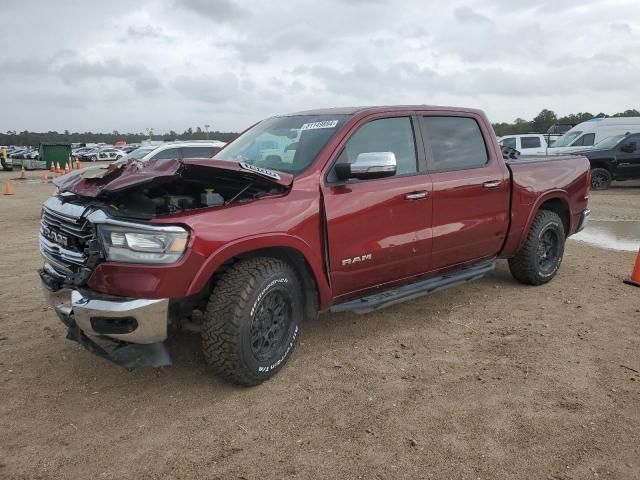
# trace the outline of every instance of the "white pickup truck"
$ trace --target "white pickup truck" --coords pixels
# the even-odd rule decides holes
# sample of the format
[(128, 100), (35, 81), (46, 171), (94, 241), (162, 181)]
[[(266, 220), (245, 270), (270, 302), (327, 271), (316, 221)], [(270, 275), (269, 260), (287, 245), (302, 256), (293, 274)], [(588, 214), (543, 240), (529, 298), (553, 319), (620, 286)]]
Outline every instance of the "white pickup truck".
[(497, 142), (502, 146), (510, 147), (521, 153), (519, 154), (525, 156), (529, 155), (542, 156), (546, 155), (548, 146), (544, 134), (520, 134), (516, 135), (511, 135), (500, 137)]

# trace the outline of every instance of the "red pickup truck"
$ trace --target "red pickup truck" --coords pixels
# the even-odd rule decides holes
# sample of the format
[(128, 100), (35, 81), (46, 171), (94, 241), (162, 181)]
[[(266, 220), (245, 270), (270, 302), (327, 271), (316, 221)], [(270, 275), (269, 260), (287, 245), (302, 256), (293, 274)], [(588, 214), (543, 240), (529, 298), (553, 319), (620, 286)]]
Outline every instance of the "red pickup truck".
[(317, 110), (273, 117), (254, 125), (210, 159), (160, 159), (144, 162), (134, 160), (80, 170), (56, 179), (57, 193), (44, 203), (39, 240), (45, 266), (39, 271), (48, 300), (68, 329), (67, 337), (127, 368), (168, 365), (172, 362), (164, 341), (178, 329), (200, 332), (207, 362), (226, 380), (243, 385), (255, 385), (274, 375), (292, 353), (303, 319), (315, 317), (321, 310), (366, 312), (481, 277), (494, 268), (497, 259), (507, 259), (514, 278), (521, 282), (536, 286), (552, 280), (561, 264), (566, 237), (582, 229), (588, 220), (589, 162), (583, 157), (551, 157), (505, 160), (488, 119), (480, 110), (446, 107), (400, 106)]

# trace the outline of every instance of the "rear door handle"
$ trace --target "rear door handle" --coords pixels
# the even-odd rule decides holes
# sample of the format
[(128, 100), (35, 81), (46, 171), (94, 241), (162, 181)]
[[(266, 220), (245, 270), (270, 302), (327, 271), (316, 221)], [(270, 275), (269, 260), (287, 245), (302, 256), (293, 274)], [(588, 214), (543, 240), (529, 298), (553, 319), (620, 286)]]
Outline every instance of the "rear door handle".
[(483, 187), (487, 189), (490, 189), (495, 188), (501, 185), (503, 181), (499, 180), (495, 180), (493, 181), (488, 181), (483, 184)]
[(408, 200), (414, 201), (415, 200), (421, 200), (427, 198), (428, 192), (426, 191), (420, 191), (418, 192), (414, 192), (405, 194), (405, 199)]

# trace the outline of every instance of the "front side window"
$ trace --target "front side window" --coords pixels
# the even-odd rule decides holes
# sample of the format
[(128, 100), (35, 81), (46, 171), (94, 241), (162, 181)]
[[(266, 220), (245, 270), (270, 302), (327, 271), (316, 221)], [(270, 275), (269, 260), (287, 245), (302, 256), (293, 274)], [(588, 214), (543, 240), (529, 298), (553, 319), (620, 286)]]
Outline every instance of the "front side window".
[(594, 144), (595, 137), (595, 133), (590, 133), (584, 135), (576, 140), (571, 146), (593, 146)]
[(370, 121), (358, 129), (347, 142), (336, 163), (354, 163), (360, 153), (385, 152), (393, 152), (396, 159), (396, 175), (417, 173), (416, 150), (412, 125), (410, 117), (395, 117)]
[(350, 116), (346, 115), (301, 115), (270, 118), (259, 123), (228, 145), (212, 158), (218, 160), (244, 162), (261, 167), (295, 174), (304, 171), (315, 159), (317, 155)]
[(554, 147), (566, 147), (570, 145), (578, 136), (582, 134), (582, 131), (572, 131), (568, 132), (558, 139), (554, 145)]
[(516, 138), (512, 137), (508, 137), (503, 139), (499, 142), (501, 146), (508, 147), (513, 149), (517, 149), (516, 142)]
[(523, 149), (534, 148), (540, 148), (541, 146), (541, 142), (539, 137), (521, 137), (521, 148)]
[(459, 117), (447, 117), (425, 116), (424, 120), (426, 129), (426, 146), (431, 149), (433, 158), (428, 168), (433, 171), (444, 171), (477, 168), (486, 165), (488, 161), (488, 154), (483, 135), (477, 122), (473, 118)]

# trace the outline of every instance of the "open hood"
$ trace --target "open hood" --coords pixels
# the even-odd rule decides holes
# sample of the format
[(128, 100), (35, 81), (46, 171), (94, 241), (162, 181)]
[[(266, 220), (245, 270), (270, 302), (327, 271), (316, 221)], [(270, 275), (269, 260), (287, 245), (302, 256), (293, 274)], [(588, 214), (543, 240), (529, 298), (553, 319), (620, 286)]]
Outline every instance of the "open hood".
[(293, 181), (293, 175), (259, 167), (243, 162), (226, 161), (206, 159), (192, 159), (182, 160), (172, 159), (152, 160), (144, 162), (131, 159), (125, 163), (115, 162), (107, 166), (93, 166), (69, 173), (54, 180), (54, 184), (58, 187), (60, 193), (70, 193), (83, 197), (95, 198), (149, 183), (166, 183), (195, 173), (202, 178), (218, 176), (262, 184), (271, 184), (289, 189)]
[(144, 163), (130, 158), (127, 162), (116, 162), (104, 167), (99, 166), (82, 169), (63, 176), (53, 181), (59, 188), (58, 195), (71, 201), (84, 198), (108, 210), (110, 215), (115, 217), (149, 219), (160, 216), (214, 207), (220, 208), (258, 200), (270, 196), (287, 194), (293, 181), (293, 176), (244, 163), (206, 159), (191, 159), (182, 161), (173, 159), (152, 160)]

